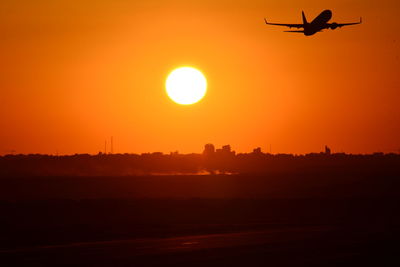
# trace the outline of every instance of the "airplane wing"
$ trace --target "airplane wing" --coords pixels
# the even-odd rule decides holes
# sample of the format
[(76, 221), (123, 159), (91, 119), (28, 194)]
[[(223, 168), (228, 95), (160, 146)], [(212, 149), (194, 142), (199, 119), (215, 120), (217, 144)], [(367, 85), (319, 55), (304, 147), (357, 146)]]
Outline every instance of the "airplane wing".
[(274, 23), (270, 23), (264, 18), (266, 24), (268, 25), (283, 26), (291, 28), (302, 28), (305, 26), (302, 24), (284, 24)]
[(298, 33), (304, 33), (304, 31), (298, 30), (294, 31), (283, 31), (285, 32)]
[(340, 28), (344, 26), (347, 26), (360, 24), (362, 23), (362, 19), (361, 17), (359, 22), (349, 23), (327, 23), (328, 28), (334, 28), (338, 27)]

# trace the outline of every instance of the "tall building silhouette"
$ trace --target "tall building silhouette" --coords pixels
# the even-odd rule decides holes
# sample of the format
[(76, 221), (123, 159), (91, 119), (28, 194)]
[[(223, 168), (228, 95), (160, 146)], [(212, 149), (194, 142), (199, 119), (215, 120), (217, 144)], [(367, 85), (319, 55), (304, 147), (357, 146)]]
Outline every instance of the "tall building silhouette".
[(325, 146), (325, 153), (326, 155), (330, 155), (331, 153), (331, 149), (327, 146)]
[(215, 152), (215, 148), (213, 144), (206, 144), (204, 148), (203, 155), (205, 156), (209, 156), (214, 154)]

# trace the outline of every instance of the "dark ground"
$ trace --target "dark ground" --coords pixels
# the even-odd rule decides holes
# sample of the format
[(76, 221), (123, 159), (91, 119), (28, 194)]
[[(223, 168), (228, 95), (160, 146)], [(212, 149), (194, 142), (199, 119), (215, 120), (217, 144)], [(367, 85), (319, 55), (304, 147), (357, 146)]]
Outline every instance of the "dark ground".
[(323, 175), (306, 175), (274, 177), (256, 176), (173, 176), (139, 177), (17, 177), (0, 179), (0, 266), (268, 266), (400, 266), (400, 245), (399, 182), (397, 177), (372, 177), (364, 175), (335, 178)]

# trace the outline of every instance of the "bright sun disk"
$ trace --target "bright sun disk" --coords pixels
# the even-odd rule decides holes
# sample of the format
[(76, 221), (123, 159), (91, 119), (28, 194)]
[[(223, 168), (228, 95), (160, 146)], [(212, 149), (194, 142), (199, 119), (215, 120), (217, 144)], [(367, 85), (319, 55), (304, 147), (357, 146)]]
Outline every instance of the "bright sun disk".
[(194, 68), (190, 67), (180, 67), (171, 72), (168, 77), (166, 81), (166, 90), (169, 97), (175, 102), (179, 104), (186, 105), (194, 104), (199, 101), (205, 96), (207, 89), (207, 81), (204, 75), (198, 70)]

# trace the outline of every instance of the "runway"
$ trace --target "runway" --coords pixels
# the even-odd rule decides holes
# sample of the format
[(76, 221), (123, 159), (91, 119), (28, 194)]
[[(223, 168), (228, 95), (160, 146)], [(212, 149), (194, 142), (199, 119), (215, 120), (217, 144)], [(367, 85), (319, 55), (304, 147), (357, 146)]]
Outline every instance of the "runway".
[(241, 254), (240, 260), (245, 259), (247, 254), (256, 252), (257, 256), (270, 254), (274, 255), (278, 251), (282, 251), (282, 247), (287, 247), (291, 244), (308, 243), (313, 239), (317, 239), (331, 230), (326, 227), (298, 227), (296, 228), (274, 229), (262, 231), (186, 236), (167, 238), (150, 238), (126, 240), (115, 240), (109, 241), (76, 243), (59, 245), (31, 247), (0, 251), (0, 256), (11, 264), (23, 264), (31, 266), (51, 264), (88, 266), (97, 265), (105, 266), (109, 264), (123, 265), (127, 263), (145, 265), (176, 265), (202, 263), (212, 264), (221, 261), (229, 261)]

